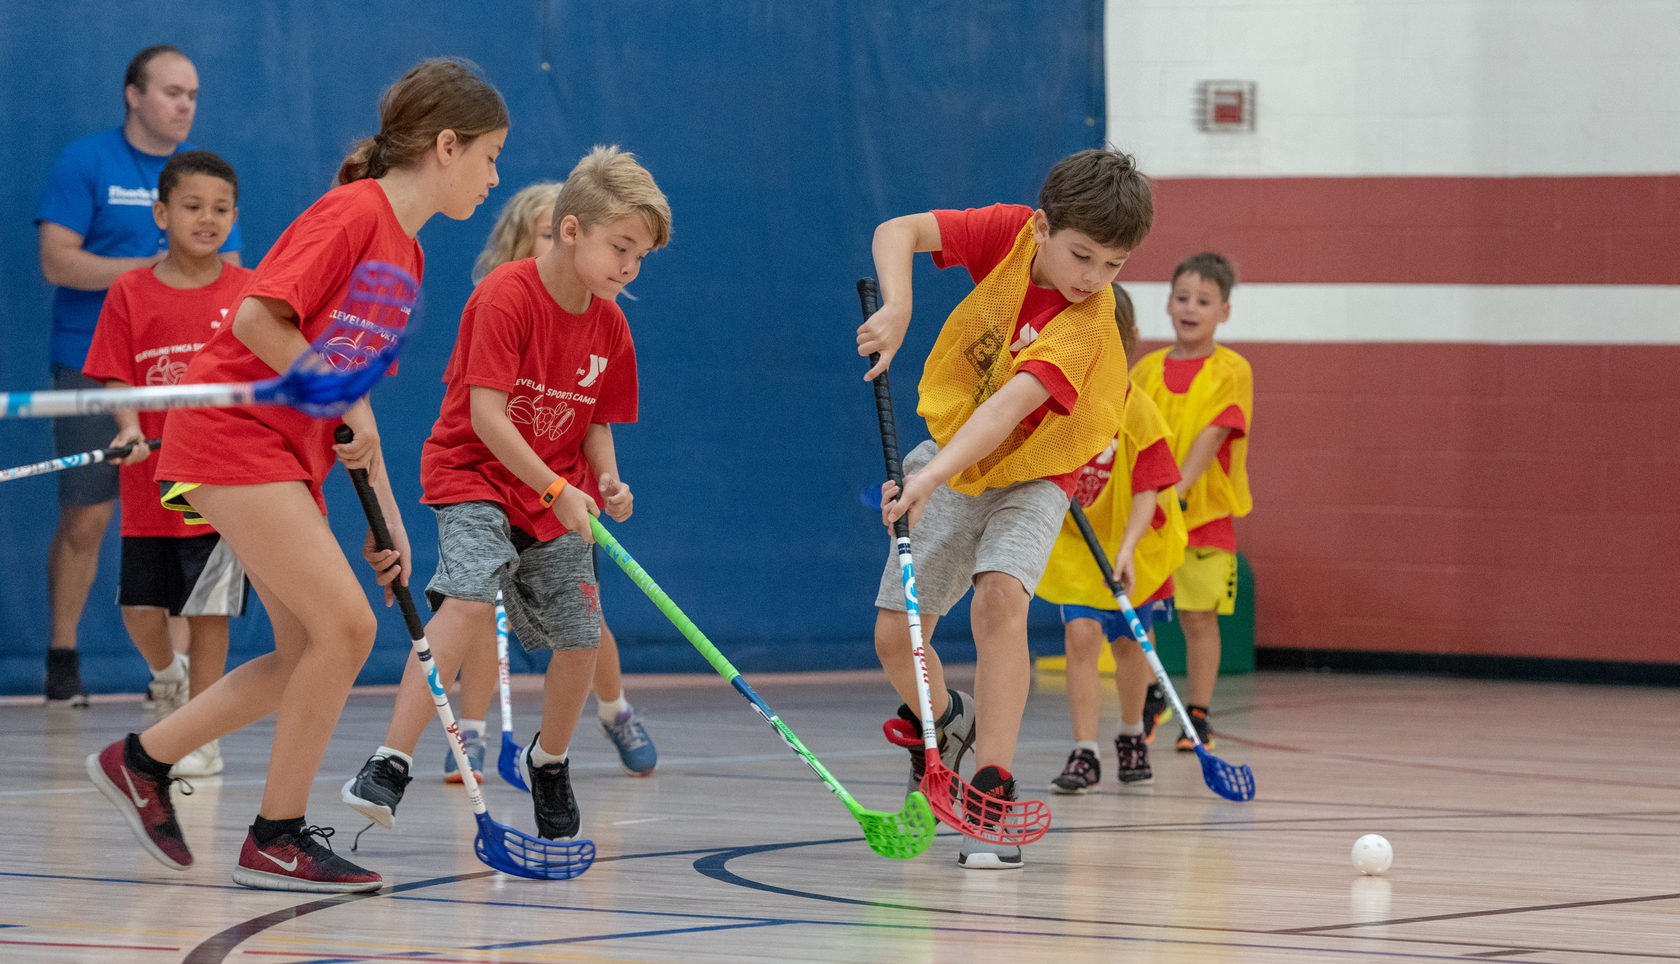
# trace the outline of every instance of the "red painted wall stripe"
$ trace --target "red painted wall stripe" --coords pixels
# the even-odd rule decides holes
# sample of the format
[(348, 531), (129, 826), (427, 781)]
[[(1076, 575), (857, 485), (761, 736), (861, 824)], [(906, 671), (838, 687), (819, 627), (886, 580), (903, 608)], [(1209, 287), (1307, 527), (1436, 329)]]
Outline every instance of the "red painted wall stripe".
[(1254, 366), (1256, 394), (1250, 465), (1256, 508), (1237, 524), (1238, 544), (1254, 568), (1258, 645), (1268, 647), (1476, 654), (1665, 663), (1680, 663), (1679, 554), (1672, 545), (1680, 527), (1680, 398), (1672, 379), (1680, 367), (1680, 346), (1552, 346), (1242, 343), (1235, 346)]
[(1179, 258), (1199, 250), (1218, 250), (1233, 258), (1246, 282), (1281, 283), (1552, 284), (1680, 284), (1680, 175), (1645, 176), (1161, 178), (1155, 182), (1156, 217), (1153, 232), (1128, 263), (1122, 280), (1167, 281)]

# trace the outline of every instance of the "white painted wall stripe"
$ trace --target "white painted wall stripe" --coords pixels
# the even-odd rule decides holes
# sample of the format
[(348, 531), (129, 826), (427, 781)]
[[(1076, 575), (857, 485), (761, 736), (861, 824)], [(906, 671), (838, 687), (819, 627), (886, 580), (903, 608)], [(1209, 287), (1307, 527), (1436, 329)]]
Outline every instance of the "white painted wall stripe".
[[(1220, 331), (1221, 342), (1426, 343), (1680, 345), (1680, 286), (1481, 286), (1358, 284), (1256, 284), (1240, 284), (1233, 293), (1231, 318)], [(1172, 332), (1165, 310), (1169, 285), (1162, 283), (1133, 283), (1120, 281), (1134, 300), (1142, 338), (1153, 341), (1172, 340)]]

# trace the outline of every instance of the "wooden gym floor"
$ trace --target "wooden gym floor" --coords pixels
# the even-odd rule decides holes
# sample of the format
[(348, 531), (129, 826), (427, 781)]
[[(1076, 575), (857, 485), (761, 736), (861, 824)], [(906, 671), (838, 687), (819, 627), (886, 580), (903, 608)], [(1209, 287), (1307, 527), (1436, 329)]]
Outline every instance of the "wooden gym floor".
[[(228, 770), (179, 802), (182, 822), (199, 861), (183, 874), (151, 861), (83, 775), (83, 756), (144, 721), (135, 698), (98, 699), (89, 710), (45, 709), (33, 698), (0, 702), (12, 755), (0, 772), (0, 960), (281, 964), (376, 961), (491, 962), (1317, 962), (1490, 961), (1627, 964), (1680, 961), (1680, 777), (1674, 766), (1680, 699), (1676, 690), (1377, 676), (1264, 673), (1222, 680), (1214, 717), (1220, 758), (1253, 766), (1259, 795), (1246, 805), (1222, 801), (1204, 787), (1193, 755), (1172, 752), (1173, 724), (1154, 747), (1155, 784), (1119, 790), (1110, 772), (1095, 795), (1063, 798), (1046, 792), (1068, 751), (1059, 677), (1040, 677), (1028, 708), (1016, 771), (1025, 789), (1051, 802), (1055, 823), (1018, 872), (960, 871), (948, 830), (923, 857), (901, 862), (875, 856), (843, 807), (719, 677), (631, 678), (629, 689), (661, 751), (658, 772), (645, 780), (624, 776), (588, 712), (573, 746), (573, 776), (600, 859), (574, 882), (529, 882), (492, 873), (471, 856), (474, 822), (464, 794), (441, 783), (442, 737), (434, 727), (423, 742), (396, 832), (368, 831), (356, 857), (388, 879), (379, 895), (325, 898), (241, 889), (227, 877), (259, 796), (270, 730), (262, 724), (223, 740)], [(749, 678), (757, 690), (866, 807), (898, 809), (906, 756), (880, 739), (879, 724), (896, 702), (874, 673)], [(337, 731), (308, 816), (340, 830), (333, 844), (344, 851), (360, 821), (338, 801), (338, 788), (377, 743), (391, 708), (389, 688), (356, 692)], [(1363, 878), (1349, 864), (1350, 844), (1366, 831), (1389, 837), (1397, 859), (1385, 877)], [(528, 798), (490, 775), (489, 806), (498, 821), (532, 831)], [(518, 736), (529, 738), (540, 683), (521, 677), (514, 701)], [(1113, 730), (1112, 693), (1102, 728)]]

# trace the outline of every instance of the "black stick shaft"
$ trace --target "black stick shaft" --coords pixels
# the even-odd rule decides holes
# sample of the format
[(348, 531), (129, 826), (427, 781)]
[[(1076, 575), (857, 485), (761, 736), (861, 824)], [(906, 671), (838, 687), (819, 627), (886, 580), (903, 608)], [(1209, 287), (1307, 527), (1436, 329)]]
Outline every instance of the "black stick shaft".
[[(367, 469), (347, 469), (373, 535), (375, 548), (381, 550), (394, 550), (394, 543), (375, 492), (369, 481)], [(424, 626), (407, 585), (401, 581), (400, 573), (390, 584), (412, 640), (424, 639)], [(335, 431), (335, 440), (340, 444), (346, 444), (354, 440), (354, 434), (348, 425), (340, 425)]]
[[(873, 380), (873, 384), (887, 477), (897, 485), (902, 496), (904, 481), (891, 392), (887, 372), (883, 371)], [(878, 283), (872, 277), (858, 280), (857, 285), (863, 316), (866, 322), (880, 307)], [(894, 522), (894, 536), (907, 538), (909, 531), (908, 520), (902, 516)], [(879, 353), (871, 353), (870, 358), (872, 367), (879, 359)]]
[(1117, 581), (1111, 564), (1101, 543), (1079, 503), (1075, 500), (1070, 502), (1070, 511), (1088, 547), (1100, 568), (1105, 581), (1113, 592), (1120, 593), (1122, 590)]

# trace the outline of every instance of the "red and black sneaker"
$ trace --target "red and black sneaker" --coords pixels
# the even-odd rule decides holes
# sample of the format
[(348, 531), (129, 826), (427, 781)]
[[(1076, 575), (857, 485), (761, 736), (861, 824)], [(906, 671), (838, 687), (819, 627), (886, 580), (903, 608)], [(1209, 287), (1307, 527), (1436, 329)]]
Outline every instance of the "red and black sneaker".
[[(965, 869), (992, 870), (1020, 869), (1023, 865), (1021, 847), (1014, 844), (1003, 844), (964, 836), (958, 857), (958, 864)], [(1017, 801), (1016, 781), (1008, 771), (991, 764), (977, 769), (971, 784), (974, 790), (993, 798), (1011, 803)], [(990, 802), (983, 802), (977, 813), (975, 804), (982, 802), (971, 796), (967, 801), (971, 818), (979, 820), (985, 827), (996, 827), (994, 818), (1002, 817)]]
[(183, 795), (192, 793), (191, 784), (167, 775), (155, 776), (130, 766), (125, 757), (126, 737), (85, 758), (85, 767), (90, 779), (96, 787), (118, 810), (145, 850), (158, 861), (176, 870), (184, 870), (193, 863), (193, 858), (179, 827), (170, 794), (172, 782), (181, 782)]
[(234, 882), (247, 887), (259, 889), (328, 893), (350, 893), (378, 891), (383, 885), (382, 877), (335, 854), (327, 841), (335, 832), (332, 827), (306, 826), (294, 833), (282, 833), (266, 845), (258, 845), (254, 833), (249, 831), (232, 878)]
[[(936, 730), (936, 742), (943, 766), (955, 772), (974, 743), (976, 726), (973, 697), (955, 690), (948, 690), (949, 700), (947, 711), (950, 719)], [(925, 772), (925, 752), (918, 715), (905, 704), (901, 704), (897, 716), (883, 723), (883, 732), (889, 742), (907, 749), (911, 759), (911, 770), (906, 794), (919, 788)]]

